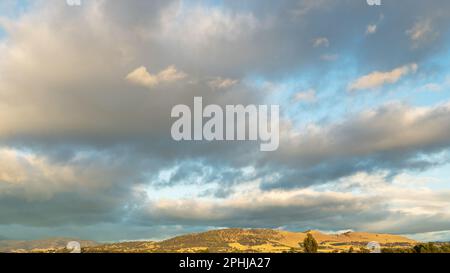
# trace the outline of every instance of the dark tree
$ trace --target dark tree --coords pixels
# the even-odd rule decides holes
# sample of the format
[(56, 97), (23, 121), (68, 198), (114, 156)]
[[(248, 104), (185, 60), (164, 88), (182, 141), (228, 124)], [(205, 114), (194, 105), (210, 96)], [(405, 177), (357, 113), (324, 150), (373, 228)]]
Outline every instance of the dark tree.
[(304, 240), (303, 244), (304, 248), (304, 252), (307, 253), (317, 253), (318, 249), (318, 244), (316, 240), (315, 239), (312, 234), (308, 233), (307, 232), (307, 236)]

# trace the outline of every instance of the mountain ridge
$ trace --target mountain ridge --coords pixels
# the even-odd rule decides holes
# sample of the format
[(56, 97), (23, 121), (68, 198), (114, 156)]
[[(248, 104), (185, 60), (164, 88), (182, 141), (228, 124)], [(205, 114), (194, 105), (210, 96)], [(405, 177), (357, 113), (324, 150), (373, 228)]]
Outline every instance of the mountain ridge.
[(327, 252), (346, 251), (352, 248), (363, 248), (370, 242), (376, 241), (383, 247), (410, 247), (418, 243), (418, 242), (403, 236), (390, 234), (346, 231), (341, 233), (326, 233), (316, 230), (309, 230), (302, 232), (297, 232), (275, 229), (260, 229), (228, 228), (181, 235), (159, 241), (124, 241), (113, 243), (101, 243), (93, 241), (64, 238), (49, 238), (40, 240), (24, 241), (4, 240), (0, 242), (0, 252), (68, 252), (65, 248), (69, 241), (79, 241), (82, 248), (82, 252), (91, 253), (168, 253), (218, 252), (216, 253), (241, 252), (260, 253), (301, 252), (303, 240), (309, 232), (319, 244), (319, 252)]
[(411, 239), (398, 235), (377, 233), (359, 232), (348, 232), (336, 234), (328, 234), (314, 230), (307, 232), (296, 232), (272, 229), (247, 229), (233, 228), (231, 229), (222, 229), (182, 235), (156, 242), (152, 241), (130, 242), (107, 244), (84, 248), (83, 251), (88, 252), (147, 252), (152, 253), (159, 252), (181, 253), (188, 252), (276, 252), (302, 251), (301, 245), (308, 232), (311, 233), (318, 242), (320, 252), (325, 252), (342, 251), (347, 250), (351, 247), (364, 248), (369, 242), (376, 241), (382, 246), (409, 247), (418, 243)]

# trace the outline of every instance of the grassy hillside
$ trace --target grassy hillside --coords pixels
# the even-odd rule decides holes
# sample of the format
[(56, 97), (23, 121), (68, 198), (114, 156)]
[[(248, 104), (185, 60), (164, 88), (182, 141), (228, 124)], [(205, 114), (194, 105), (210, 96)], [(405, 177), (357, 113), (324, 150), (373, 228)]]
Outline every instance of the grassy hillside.
[(354, 232), (350, 232), (339, 234), (326, 234), (316, 231), (300, 232), (291, 232), (278, 230), (262, 229), (224, 229), (184, 235), (158, 242), (132, 242), (109, 244), (83, 248), (83, 252), (194, 252), (275, 252), (302, 251), (301, 245), (308, 232), (314, 236), (319, 244), (319, 252), (345, 251), (352, 247), (358, 249), (365, 246), (372, 241), (377, 241), (384, 247), (411, 247), (417, 243), (413, 240), (397, 235)]
[(72, 239), (68, 238), (47, 238), (49, 239), (37, 240), (33, 240), (27, 241), (23, 240), (0, 240), (0, 252), (4, 253), (13, 252), (43, 252), (52, 251), (58, 249), (64, 249), (69, 241), (78, 241), (83, 246), (88, 247), (98, 245), (98, 243), (93, 241)]

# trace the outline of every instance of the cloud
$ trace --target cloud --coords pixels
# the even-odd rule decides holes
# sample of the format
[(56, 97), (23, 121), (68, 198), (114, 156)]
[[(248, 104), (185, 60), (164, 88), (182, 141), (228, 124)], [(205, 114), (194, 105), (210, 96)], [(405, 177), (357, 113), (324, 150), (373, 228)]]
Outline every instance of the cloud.
[(221, 200), (210, 200), (201, 198), (176, 200), (170, 199), (153, 200), (149, 202), (144, 210), (139, 212), (141, 220), (146, 222), (157, 221), (166, 224), (179, 223), (188, 225), (196, 222), (203, 225), (237, 227), (241, 226), (250, 227), (279, 227), (280, 223), (290, 226), (305, 226), (315, 223), (317, 219), (333, 218), (337, 214), (348, 215), (357, 211), (368, 209), (372, 203), (367, 200), (360, 202), (359, 198), (346, 193), (323, 193), (310, 189), (287, 191), (271, 191), (263, 192), (256, 187), (250, 186), (239, 191), (231, 196)]
[(377, 30), (377, 25), (375, 24), (371, 24), (367, 26), (366, 33), (368, 35), (375, 34)]
[(294, 95), (294, 100), (297, 102), (307, 102), (309, 103), (317, 101), (316, 92), (314, 89), (310, 89), (308, 90), (299, 92)]
[(228, 78), (224, 78), (218, 77), (208, 82), (209, 86), (213, 89), (227, 89), (235, 85), (240, 81), (237, 80)]
[(431, 107), (412, 107), (404, 104), (392, 103), (375, 109), (364, 111), (358, 114), (350, 114), (348, 118), (341, 122), (325, 125), (311, 124), (302, 131), (288, 126), (282, 127), (280, 149), (274, 154), (260, 162), (261, 170), (265, 167), (280, 176), (276, 179), (262, 184), (268, 188), (289, 188), (301, 187), (312, 184), (320, 184), (333, 179), (350, 175), (359, 171), (371, 172), (377, 170), (385, 170), (394, 173), (406, 170), (423, 170), (446, 162), (448, 157), (439, 154), (450, 149), (450, 128), (444, 125), (450, 120), (450, 108), (448, 104)]
[(407, 30), (406, 33), (412, 42), (413, 48), (417, 48), (429, 43), (433, 42), (439, 35), (439, 32), (435, 31), (433, 28), (432, 21), (429, 19), (425, 19), (419, 21), (415, 23), (413, 27)]
[(385, 16), (384, 15), (382, 12), (379, 16), (377, 23), (373, 23), (368, 25), (366, 29), (366, 35), (370, 35), (375, 34), (378, 30), (378, 25), (383, 21)]
[(396, 83), (403, 77), (409, 74), (415, 73), (418, 69), (419, 66), (414, 63), (412, 64), (406, 65), (399, 67), (387, 72), (382, 72), (376, 71), (369, 74), (361, 77), (349, 84), (348, 89), (350, 91), (360, 90), (367, 89), (372, 89), (380, 87), (386, 84), (392, 84)]
[[(402, 174), (389, 178), (388, 174), (381, 172), (373, 174), (362, 172), (327, 184), (328, 190), (312, 187), (301, 189), (261, 191), (257, 183), (241, 184), (235, 193), (223, 199), (213, 200), (206, 198), (189, 198), (179, 199), (161, 198), (150, 200), (138, 214), (137, 218), (144, 222), (158, 221), (164, 224), (180, 223), (184, 225), (190, 225), (196, 223), (209, 226), (248, 227), (262, 227), (278, 228), (282, 222), (284, 227), (295, 230), (304, 227), (327, 228), (331, 227), (335, 230), (351, 228), (358, 231), (405, 233), (411, 232), (436, 231), (450, 228), (450, 215), (445, 209), (450, 205), (447, 198), (450, 192), (444, 191), (437, 193), (426, 187), (415, 188), (414, 183), (426, 184), (434, 179), (423, 177), (418, 178)], [(414, 226), (407, 224), (412, 218)], [(417, 196), (421, 196), (421, 200), (417, 201)]]
[(329, 47), (330, 45), (330, 44), (329, 40), (325, 37), (318, 37), (320, 38), (316, 38), (313, 42), (313, 47), (317, 48), (318, 47)]
[(440, 92), (446, 90), (450, 85), (450, 76), (446, 76), (442, 81), (430, 82), (423, 85), (418, 88), (418, 91), (423, 92)]
[(404, 235), (415, 240), (423, 242), (444, 242), (448, 241), (448, 238), (450, 238), (450, 230), (446, 230), (444, 231), (428, 232), (411, 234)]
[(439, 84), (433, 83), (428, 83), (419, 88), (420, 91), (425, 91), (425, 92), (429, 91), (434, 92), (438, 92), (442, 91), (443, 88), (444, 87)]
[(125, 78), (132, 83), (150, 88), (162, 83), (168, 83), (177, 81), (183, 79), (187, 76), (184, 72), (178, 71), (175, 66), (172, 65), (161, 71), (155, 75), (150, 74), (144, 66), (142, 66), (129, 73)]

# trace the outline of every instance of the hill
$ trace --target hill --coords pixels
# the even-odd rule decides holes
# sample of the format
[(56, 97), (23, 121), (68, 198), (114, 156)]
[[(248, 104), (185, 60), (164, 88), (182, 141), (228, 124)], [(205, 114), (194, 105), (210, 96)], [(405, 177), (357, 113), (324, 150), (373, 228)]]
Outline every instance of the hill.
[(0, 240), (0, 253), (5, 253), (16, 252), (20, 253), (37, 252), (53, 252), (56, 250), (65, 248), (68, 242), (73, 241), (78, 241), (83, 246), (88, 247), (98, 245), (99, 243), (93, 241), (73, 239), (67, 238), (50, 238), (46, 239), (25, 241), (27, 240)]
[(326, 234), (318, 231), (298, 232), (292, 232), (279, 230), (261, 229), (225, 229), (221, 230), (215, 230), (199, 233), (188, 234), (157, 242), (128, 242), (100, 245), (89, 247), (84, 247), (82, 252), (136, 252), (143, 253), (182, 252), (272, 252), (301, 251), (302, 249), (298, 243), (302, 243), (308, 232), (312, 234), (319, 244), (319, 252), (345, 251), (352, 247), (358, 249), (365, 246), (372, 241), (377, 241), (382, 247), (409, 247), (417, 243), (415, 241), (398, 235), (357, 232), (349, 232), (338, 234)]

